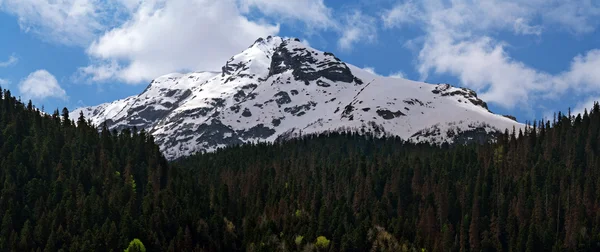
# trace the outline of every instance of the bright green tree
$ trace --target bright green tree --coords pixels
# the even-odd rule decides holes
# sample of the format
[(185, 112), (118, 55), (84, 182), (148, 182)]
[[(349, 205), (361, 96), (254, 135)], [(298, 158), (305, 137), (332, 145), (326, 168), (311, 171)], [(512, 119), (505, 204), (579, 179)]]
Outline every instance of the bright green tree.
[(297, 236), (296, 236), (295, 240), (295, 244), (298, 246), (300, 246), (302, 242), (304, 237), (300, 235), (299, 235)]
[(328, 247), (329, 247), (330, 241), (324, 236), (319, 236), (316, 241), (315, 244), (316, 247), (320, 249), (324, 249)]
[(138, 238), (134, 239), (130, 242), (128, 247), (123, 251), (128, 252), (145, 252), (146, 250), (145, 246), (143, 244)]

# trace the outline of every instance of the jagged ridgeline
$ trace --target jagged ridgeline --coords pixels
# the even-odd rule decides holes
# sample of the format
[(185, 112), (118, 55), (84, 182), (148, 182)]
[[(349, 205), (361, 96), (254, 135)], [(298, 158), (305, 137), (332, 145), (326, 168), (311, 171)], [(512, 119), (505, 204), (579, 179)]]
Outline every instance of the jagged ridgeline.
[(449, 143), (486, 142), (505, 129), (522, 128), (523, 124), (489, 111), (487, 105), (474, 91), (445, 84), (436, 85), (402, 79), (379, 76), (347, 63), (331, 53), (319, 51), (303, 44), (299, 40), (279, 37), (268, 37), (259, 39), (247, 49), (229, 59), (222, 67), (221, 72), (197, 72), (185, 74), (170, 74), (155, 78), (141, 94), (97, 106), (80, 108), (72, 113), (75, 118), (81, 111), (97, 125), (107, 124), (108, 128), (118, 130), (135, 126), (152, 134), (166, 157), (171, 160), (204, 151), (209, 152), (221, 147), (258, 141), (271, 142), (306, 134), (351, 130), (379, 136), (396, 136), (416, 142)]

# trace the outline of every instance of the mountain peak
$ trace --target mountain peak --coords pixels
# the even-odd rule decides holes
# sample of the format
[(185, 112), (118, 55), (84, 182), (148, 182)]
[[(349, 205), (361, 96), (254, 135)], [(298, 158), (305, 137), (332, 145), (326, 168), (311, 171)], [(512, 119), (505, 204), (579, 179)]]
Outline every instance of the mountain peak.
[(156, 78), (142, 94), (109, 103), (80, 109), (71, 112), (77, 117), (80, 111), (96, 125), (106, 122), (109, 128), (118, 130), (134, 126), (145, 129), (153, 136), (167, 158), (173, 159), (200, 151), (211, 151), (220, 147), (258, 141), (274, 141), (304, 134), (343, 130), (350, 130), (382, 136), (391, 135), (418, 142), (456, 142), (460, 143), (474, 139), (487, 139), (487, 134), (523, 126), (508, 118), (491, 113), (484, 102), (470, 89), (452, 87), (448, 84), (435, 85), (401, 79), (378, 76), (344, 62), (331, 53), (323, 52), (305, 45), (297, 39), (272, 36), (258, 39), (248, 48), (228, 60), (219, 72), (199, 72), (187, 74), (170, 74)]
[(300, 42), (302, 41), (298, 38), (292, 37), (268, 36), (265, 38), (260, 37), (248, 48), (251, 48), (255, 46), (268, 45), (277, 45), (283, 43), (281, 42), (290, 41)]
[(266, 39), (262, 38), (257, 39), (254, 44), (247, 49), (229, 59), (226, 64), (222, 68), (222, 77), (228, 82), (240, 78), (246, 78), (264, 80), (276, 75), (291, 71), (295, 81), (301, 81), (308, 85), (311, 81), (315, 81), (322, 77), (331, 81), (337, 81), (349, 83), (355, 82), (361, 85), (362, 81), (354, 77), (347, 65), (331, 53), (318, 51), (305, 45), (297, 38), (285, 38), (268, 36)]

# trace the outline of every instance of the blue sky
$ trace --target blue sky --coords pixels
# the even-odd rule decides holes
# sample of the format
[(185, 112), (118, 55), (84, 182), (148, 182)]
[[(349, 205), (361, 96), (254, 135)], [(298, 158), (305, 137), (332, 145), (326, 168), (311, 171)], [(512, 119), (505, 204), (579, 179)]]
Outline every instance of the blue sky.
[(65, 107), (70, 109), (107, 102), (140, 93), (153, 78), (172, 72), (216, 70), (231, 56), (243, 50), (259, 37), (274, 35), (300, 38), (316, 49), (333, 52), (344, 61), (373, 71), (381, 75), (401, 75), (405, 78), (433, 83), (448, 83), (473, 89), (488, 103), (493, 112), (514, 115), (521, 121), (544, 118), (559, 110), (581, 111), (600, 98), (600, 2), (587, 0), (347, 0), (64, 0), (0, 0), (0, 85), (26, 100), (31, 98), (38, 107), (44, 106), (47, 111)]

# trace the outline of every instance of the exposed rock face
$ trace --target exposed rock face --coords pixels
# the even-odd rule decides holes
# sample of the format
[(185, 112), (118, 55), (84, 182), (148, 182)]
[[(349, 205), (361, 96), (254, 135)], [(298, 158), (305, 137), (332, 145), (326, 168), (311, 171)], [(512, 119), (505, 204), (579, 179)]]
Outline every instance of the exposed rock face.
[[(348, 67), (340, 60), (330, 53), (326, 53), (319, 52), (302, 47), (298, 47), (288, 48), (290, 42), (298, 42), (294, 40), (288, 40), (282, 42), (273, 54), (270, 68), (269, 77), (292, 70), (292, 75), (296, 81), (302, 81), (308, 86), (311, 81), (315, 81), (320, 78), (324, 78), (329, 80), (349, 83), (353, 82), (354, 76)], [(317, 84), (326, 87), (330, 85), (318, 80)]]
[(514, 126), (518, 128), (524, 126), (511, 119), (491, 113), (473, 90), (453, 87), (447, 84), (435, 85), (374, 75), (344, 62), (332, 54), (319, 51), (306, 46), (296, 39), (284, 39), (277, 37), (260, 38), (245, 51), (229, 59), (219, 72), (199, 72), (187, 74), (171, 74), (154, 79), (142, 94), (98, 106), (81, 108), (72, 112), (72, 117), (76, 118), (80, 112), (97, 125), (105, 123), (112, 129), (121, 129), (134, 126), (145, 129), (152, 134), (167, 158), (173, 159), (200, 151), (212, 151), (219, 147), (258, 141), (277, 141), (312, 133), (341, 130), (351, 130), (361, 133), (371, 133), (379, 136), (394, 135), (417, 142), (452, 143), (480, 142), (492, 139), (495, 133)]
[[(395, 112), (393, 112), (389, 110), (384, 110), (378, 109), (377, 112), (378, 115), (387, 120), (393, 119), (397, 117), (403, 116), (407, 116), (399, 110)], [(364, 110), (369, 108), (366, 108), (362, 110), (364, 111), (366, 111)], [(365, 110), (367, 111), (369, 110)]]
[(517, 121), (516, 117), (515, 117), (511, 115), (502, 115), (505, 117), (510, 119), (514, 121)]
[(453, 87), (448, 84), (440, 84), (431, 92), (435, 94), (439, 94), (442, 96), (455, 96), (464, 98), (465, 102), (468, 101), (477, 106), (480, 106), (486, 109), (488, 109), (487, 103), (477, 97), (477, 94), (473, 90), (466, 88), (459, 88)]

